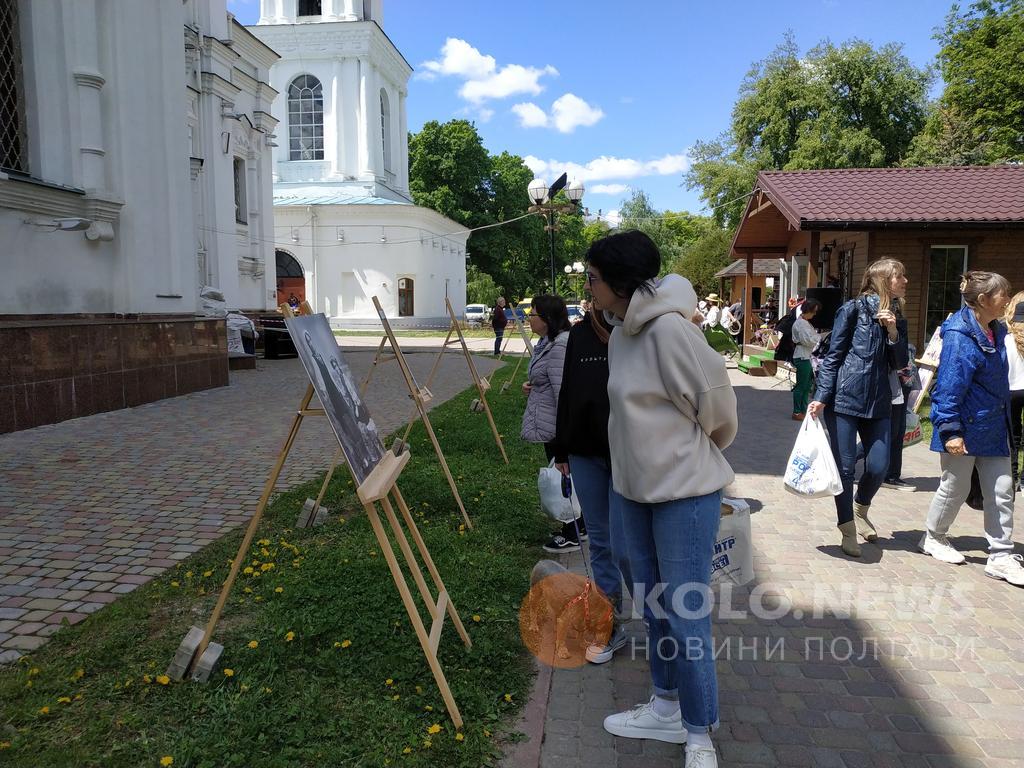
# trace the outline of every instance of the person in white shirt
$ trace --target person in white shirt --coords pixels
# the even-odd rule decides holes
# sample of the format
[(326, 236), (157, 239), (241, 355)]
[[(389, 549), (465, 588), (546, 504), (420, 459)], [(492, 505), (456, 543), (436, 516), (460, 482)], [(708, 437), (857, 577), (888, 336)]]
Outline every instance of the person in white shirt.
[(821, 308), (821, 302), (815, 299), (806, 299), (802, 305), (802, 310), (793, 324), (791, 333), (794, 346), (792, 362), (796, 370), (797, 379), (793, 391), (793, 410), (792, 419), (800, 422), (804, 419), (813, 384), (813, 371), (811, 361), (811, 355), (821, 336), (810, 322)]
[(1005, 338), (1005, 342), (1009, 372), (1009, 383), (1011, 403), (1012, 450), (1011, 457), (1011, 465), (1014, 488), (1023, 490), (1019, 469), (1019, 455), (1024, 445), (1024, 429), (1021, 424), (1024, 417), (1024, 291), (1016, 294), (1009, 304), (1005, 318), (1009, 332)]
[(714, 328), (719, 324), (721, 316), (720, 301), (717, 294), (710, 294), (706, 299), (708, 305), (707, 310), (704, 314), (705, 315), (704, 328)]

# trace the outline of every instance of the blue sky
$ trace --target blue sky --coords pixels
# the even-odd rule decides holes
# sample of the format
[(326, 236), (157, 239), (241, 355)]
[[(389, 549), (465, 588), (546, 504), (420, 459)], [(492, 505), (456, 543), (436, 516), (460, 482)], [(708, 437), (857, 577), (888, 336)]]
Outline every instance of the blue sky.
[[(931, 37), (950, 9), (951, 0), (789, 0), (780, 3), (757, 0), (520, 0), (516, 2), (492, 0), (384, 0), (384, 30), (416, 71), (409, 85), (409, 129), (416, 132), (426, 121), (464, 117), (474, 120), (490, 152), (506, 150), (521, 155), (549, 184), (563, 169), (582, 178), (588, 189), (584, 203), (592, 211), (616, 211), (631, 187), (645, 190), (657, 208), (700, 211), (698, 193), (682, 184), (688, 151), (696, 140), (713, 138), (727, 128), (739, 85), (750, 64), (765, 57), (791, 29), (803, 51), (828, 38), (837, 43), (857, 36), (876, 45), (899, 42), (910, 60), (921, 67), (932, 63), (939, 46)], [(258, 0), (229, 0), (229, 7), (244, 24), (257, 22)]]

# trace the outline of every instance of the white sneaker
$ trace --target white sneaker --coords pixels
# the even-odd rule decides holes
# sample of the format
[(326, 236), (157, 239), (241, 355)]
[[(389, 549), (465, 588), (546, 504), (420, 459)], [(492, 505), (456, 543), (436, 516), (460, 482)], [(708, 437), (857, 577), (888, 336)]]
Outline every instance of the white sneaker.
[(651, 700), (628, 711), (611, 715), (604, 719), (604, 729), (613, 735), (631, 738), (652, 739), (677, 744), (685, 744), (687, 737), (686, 732), (682, 725), (680, 712), (676, 711), (674, 715), (668, 718), (659, 717), (653, 709), (654, 696)]
[(919, 544), (919, 548), (923, 553), (928, 554), (940, 561), (952, 564), (961, 564), (965, 562), (965, 558), (949, 541), (947, 536), (943, 535), (936, 535), (926, 532)]
[(1015, 586), (1024, 586), (1024, 568), (1021, 563), (1024, 559), (1021, 555), (1006, 555), (988, 559), (985, 569), (985, 574), (991, 578), (1004, 580)]
[(615, 652), (627, 645), (628, 639), (621, 625), (616, 625), (612, 634), (607, 644), (603, 645), (595, 644), (588, 646), (585, 654), (587, 661), (596, 664), (602, 664), (611, 660)]
[(688, 745), (685, 749), (685, 768), (717, 768), (718, 765), (716, 752), (714, 748)]

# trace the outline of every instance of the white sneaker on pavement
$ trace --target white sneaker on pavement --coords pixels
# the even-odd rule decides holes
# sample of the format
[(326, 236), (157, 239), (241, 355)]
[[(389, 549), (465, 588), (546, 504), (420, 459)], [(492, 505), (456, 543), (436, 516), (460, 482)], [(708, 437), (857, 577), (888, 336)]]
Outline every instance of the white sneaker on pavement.
[(608, 641), (608, 643), (603, 645), (593, 644), (588, 647), (585, 654), (587, 661), (596, 664), (600, 664), (605, 663), (611, 660), (615, 652), (624, 647), (628, 643), (628, 638), (622, 626), (616, 625), (611, 636)]
[(688, 745), (685, 750), (685, 768), (717, 768), (718, 765), (716, 752), (714, 748), (701, 746)]
[[(676, 711), (674, 715), (668, 718), (659, 717), (653, 709), (654, 698), (652, 695), (651, 700), (628, 711), (611, 715), (604, 719), (604, 729), (613, 735), (631, 738), (652, 739), (677, 744), (685, 744), (688, 735), (682, 725), (680, 712)], [(702, 763), (694, 763), (700, 767)], [(717, 763), (709, 763), (711, 767)]]
[(936, 535), (926, 532), (919, 544), (919, 549), (924, 553), (930, 555), (939, 561), (951, 564), (961, 564), (965, 562), (965, 558), (949, 541), (947, 536), (943, 535)]
[(1004, 580), (1015, 586), (1024, 586), (1024, 567), (1022, 563), (1024, 557), (1016, 554), (1012, 555), (1005, 555), (989, 559), (985, 568), (985, 574), (991, 578)]

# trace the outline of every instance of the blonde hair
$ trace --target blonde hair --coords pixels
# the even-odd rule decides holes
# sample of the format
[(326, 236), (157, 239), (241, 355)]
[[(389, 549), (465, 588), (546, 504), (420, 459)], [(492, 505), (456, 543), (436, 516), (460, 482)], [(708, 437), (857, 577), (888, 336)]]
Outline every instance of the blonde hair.
[(894, 299), (891, 294), (890, 287), (891, 278), (904, 276), (906, 272), (903, 262), (890, 258), (881, 258), (868, 265), (863, 277), (860, 289), (860, 294), (877, 294), (880, 300), (879, 311), (885, 311), (894, 308), (898, 312), (902, 312), (903, 306), (903, 299)]
[(1024, 358), (1024, 323), (1014, 322), (1015, 309), (1018, 303), (1024, 302), (1024, 291), (1020, 291), (1014, 296), (1007, 308), (1004, 318), (1006, 324), (1015, 341), (1019, 354)]

